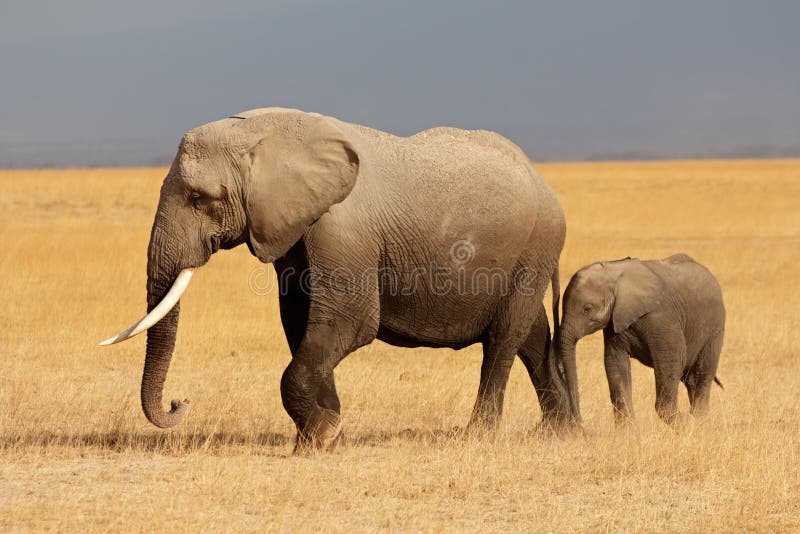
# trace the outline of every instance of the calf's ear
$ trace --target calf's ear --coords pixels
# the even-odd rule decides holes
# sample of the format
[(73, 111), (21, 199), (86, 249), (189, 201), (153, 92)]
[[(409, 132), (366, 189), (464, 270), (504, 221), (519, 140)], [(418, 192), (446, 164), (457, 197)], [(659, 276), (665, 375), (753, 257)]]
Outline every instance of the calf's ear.
[(654, 272), (641, 262), (637, 260), (631, 260), (622, 270), (616, 281), (614, 292), (615, 299), (612, 314), (612, 324), (614, 332), (618, 333), (630, 327), (636, 320), (657, 309), (661, 306), (665, 287), (664, 281)]

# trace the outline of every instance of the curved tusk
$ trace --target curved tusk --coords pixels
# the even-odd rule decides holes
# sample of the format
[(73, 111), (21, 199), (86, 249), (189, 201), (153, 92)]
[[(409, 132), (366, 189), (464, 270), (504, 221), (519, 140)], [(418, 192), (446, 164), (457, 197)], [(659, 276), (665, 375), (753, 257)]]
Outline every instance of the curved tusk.
[(194, 269), (188, 268), (181, 271), (168, 292), (155, 308), (152, 309), (148, 314), (125, 330), (117, 335), (105, 340), (100, 343), (101, 347), (117, 343), (130, 338), (150, 328), (164, 317), (177, 303), (188, 286), (193, 274)]

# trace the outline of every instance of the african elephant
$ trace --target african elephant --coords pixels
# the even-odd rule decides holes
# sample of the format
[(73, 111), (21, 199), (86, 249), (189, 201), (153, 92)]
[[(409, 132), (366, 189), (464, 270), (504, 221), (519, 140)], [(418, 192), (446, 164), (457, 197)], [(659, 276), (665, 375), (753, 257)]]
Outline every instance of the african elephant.
[(692, 414), (704, 414), (708, 407), (712, 380), (721, 385), (716, 375), (724, 335), (725, 313), (720, 286), (714, 276), (704, 267), (685, 254), (677, 254), (664, 259), (641, 261), (634, 258), (594, 263), (578, 271), (570, 280), (563, 297), (563, 317), (556, 344), (558, 355), (564, 366), (565, 379), (574, 414), (580, 419), (575, 361), (575, 345), (580, 338), (603, 328), (604, 338), (604, 362), (616, 422), (632, 419), (630, 355), (654, 370), (656, 390), (655, 410), (664, 421), (671, 422), (677, 413), (677, 393), (679, 381), (687, 387)]
[(186, 403), (173, 399), (169, 413), (162, 410), (162, 390), (175, 342), (180, 298), (194, 269), (205, 264), (213, 253), (245, 243), (260, 261), (274, 264), (280, 281), (280, 315), (292, 357), (280, 384), (283, 405), (297, 427), (298, 443), (323, 448), (334, 442), (341, 431), (340, 405), (334, 382), (333, 368), (348, 354), (377, 338), (399, 347), (463, 347), (481, 341), (484, 353), (478, 394), (470, 424), (493, 428), (500, 419), (505, 388), (514, 356), (519, 353), (538, 388), (546, 418), (555, 419), (562, 413), (557, 384), (541, 360), (550, 336), (541, 301), (549, 281), (554, 283), (554, 310), (558, 310), (558, 263), (565, 236), (565, 218), (553, 190), (534, 170), (521, 148), (494, 132), (436, 128), (405, 138), (313, 113), (281, 108), (254, 109), (194, 129), (185, 134), (162, 186), (148, 249), (147, 276), (148, 315), (107, 343), (118, 342), (148, 328), (146, 356), (141, 387), (142, 408), (149, 421), (162, 429), (177, 424), (187, 411)]

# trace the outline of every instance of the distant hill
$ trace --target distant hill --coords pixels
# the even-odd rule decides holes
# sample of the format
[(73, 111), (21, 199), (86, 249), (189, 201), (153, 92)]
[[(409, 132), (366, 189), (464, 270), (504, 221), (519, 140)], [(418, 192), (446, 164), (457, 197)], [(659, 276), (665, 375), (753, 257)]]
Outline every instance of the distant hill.
[(48, 142), (43, 143), (23, 142), (0, 142), (0, 168), (51, 168), (74, 167), (114, 167), (137, 166), (168, 166), (172, 161), (179, 140), (151, 138), (153, 139), (125, 139), (94, 141)]
[(590, 155), (584, 159), (588, 161), (621, 161), (644, 160), (687, 159), (760, 159), (783, 158), (800, 158), (800, 143), (792, 145), (780, 147), (766, 145), (754, 145), (722, 150), (711, 150), (691, 152), (666, 152), (662, 153), (643, 150), (628, 150), (617, 152), (603, 152)]
[[(148, 139), (120, 139), (112, 140), (33, 143), (29, 142), (0, 142), (0, 169), (19, 168), (109, 167), (148, 166), (168, 166), (172, 161), (178, 143), (177, 139), (152, 138)], [(679, 159), (788, 158), (800, 158), (800, 143), (784, 146), (756, 145), (720, 150), (702, 150), (687, 152), (664, 152), (634, 149), (593, 153), (585, 157), (567, 158), (550, 156), (540, 153), (533, 147), (527, 147), (528, 154), (535, 154), (535, 161), (561, 160), (614, 161)]]

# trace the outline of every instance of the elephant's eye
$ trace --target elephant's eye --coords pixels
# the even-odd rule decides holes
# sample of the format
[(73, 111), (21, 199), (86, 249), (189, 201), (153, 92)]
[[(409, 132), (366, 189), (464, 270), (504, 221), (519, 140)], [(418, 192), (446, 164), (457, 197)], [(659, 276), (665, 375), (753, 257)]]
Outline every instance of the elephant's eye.
[(586, 315), (590, 314), (593, 308), (591, 304), (586, 304), (583, 308), (583, 314)]
[(200, 193), (196, 191), (192, 191), (190, 194), (190, 198), (193, 200), (199, 200), (201, 196), (201, 194)]

